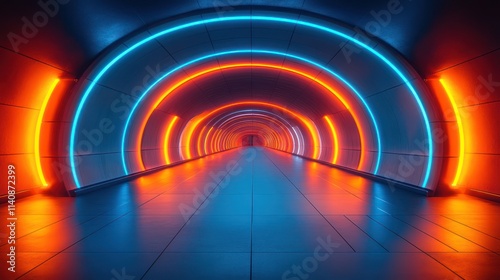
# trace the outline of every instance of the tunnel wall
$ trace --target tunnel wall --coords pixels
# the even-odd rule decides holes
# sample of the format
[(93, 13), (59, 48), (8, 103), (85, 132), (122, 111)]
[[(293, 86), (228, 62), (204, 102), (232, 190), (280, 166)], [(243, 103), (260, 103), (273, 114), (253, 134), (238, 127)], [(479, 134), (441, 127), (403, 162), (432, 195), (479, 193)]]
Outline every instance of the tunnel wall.
[[(36, 162), (35, 151), (36, 134), (42, 105), (46, 97), (53, 94), (62, 98), (74, 84), (71, 74), (54, 65), (31, 57), (27, 54), (8, 49), (0, 48), (0, 96), (0, 127), (2, 134), (0, 141), (0, 166), (6, 175), (9, 164), (15, 167), (16, 191), (20, 193), (48, 187), (59, 182), (58, 178), (46, 178), (47, 185), (45, 187), (40, 178), (40, 172)], [(63, 126), (60, 116), (46, 117), (51, 114), (48, 111), (44, 118), (40, 119), (39, 133), (41, 133), (41, 145), (50, 149), (40, 150), (41, 165), (51, 168), (54, 161), (49, 158), (60, 156), (59, 150), (54, 151), (60, 146), (56, 143), (62, 139), (53, 139), (49, 135), (58, 135), (56, 130)], [(2, 176), (1, 182), (3, 186), (7, 186), (7, 176)], [(6, 194), (8, 189), (1, 187), (0, 196)]]
[[(500, 174), (499, 170), (500, 162), (500, 73), (500, 50), (495, 50), (480, 54), (472, 59), (464, 59), (456, 61), (451, 67), (447, 67), (443, 70), (428, 75), (427, 80), (436, 94), (444, 94), (442, 84), (435, 82), (440, 79), (447, 83), (448, 89), (454, 95), (463, 125), (465, 150), (464, 155), (464, 163), (459, 182), (459, 186), (469, 189), (477, 190), (500, 195)], [(458, 130), (452, 109), (448, 107), (444, 113), (449, 122), (447, 142), (456, 147), (458, 143), (452, 139), (457, 137)], [(453, 153), (451, 161), (451, 168), (456, 167), (459, 154)], [(451, 178), (453, 171), (443, 174), (445, 181), (447, 176)]]

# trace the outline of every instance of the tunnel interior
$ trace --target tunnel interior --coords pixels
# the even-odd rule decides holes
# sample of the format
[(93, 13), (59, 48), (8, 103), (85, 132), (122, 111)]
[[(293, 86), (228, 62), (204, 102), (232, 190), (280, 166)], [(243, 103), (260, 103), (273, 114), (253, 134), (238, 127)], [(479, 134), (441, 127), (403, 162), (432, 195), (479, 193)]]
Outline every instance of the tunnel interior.
[[(36, 3), (2, 3), (2, 36), (0, 40), (1, 77), (0, 110), (1, 117), (0, 163), (15, 180), (15, 189), (1, 188), (0, 198), (3, 203), (22, 197), (35, 202), (38, 197), (66, 198), (115, 189), (122, 184), (133, 186), (160, 172), (188, 172), (191, 165), (201, 169), (199, 161), (222, 166), (222, 160), (233, 161), (235, 152), (259, 150), (256, 162), (263, 161), (262, 175), (281, 174), (294, 182), (294, 165), (283, 157), (295, 158), (303, 166), (295, 171), (304, 177), (328, 174), (357, 187), (356, 180), (374, 182), (376, 191), (380, 186), (423, 194), (430, 202), (435, 197), (471, 199), (470, 206), (478, 203), (470, 194), (498, 202), (500, 194), (500, 131), (499, 99), (500, 27), (493, 0), (470, 3), (463, 1), (325, 1), (319, 0), (273, 1), (240, 0), (236, 1), (84, 1), (42, 0)], [(256, 165), (242, 164), (254, 175)], [(11, 178), (4, 175), (4, 185), (10, 186)], [(276, 167), (281, 173), (268, 173)], [(412, 202), (408, 207), (419, 207)]]
[[(494, 108), (498, 99), (495, 80), (496, 36), (487, 32), (494, 27), (481, 26), (483, 32), (453, 33), (436, 38), (434, 25), (441, 28), (454, 24), (458, 30), (463, 26), (452, 19), (462, 14), (443, 5), (422, 3), (411, 6), (395, 1), (375, 3), (367, 19), (350, 19), (358, 7), (350, 7), (346, 4), (304, 3), (307, 7), (299, 9), (293, 4), (249, 5), (244, 1), (235, 5), (220, 5), (215, 9), (198, 4), (200, 9), (159, 18), (153, 17), (145, 6), (137, 16), (147, 23), (137, 25), (126, 11), (114, 14), (107, 10), (113, 3), (100, 7), (90, 20), (99, 31), (108, 21), (115, 24), (107, 33), (82, 32), (76, 8), (93, 9), (91, 4), (67, 4), (63, 1), (49, 1), (34, 7), (33, 17), (22, 17), (23, 24), (15, 30), (17, 17), (10, 15), (5, 25), (7, 36), (2, 40), (5, 82), (16, 86), (11, 88), (12, 94), (4, 94), (2, 104), (6, 115), (20, 116), (4, 124), (4, 131), (19, 131), (21, 143), (14, 138), (4, 139), (3, 163), (22, 160), (18, 167), (26, 176), (18, 191), (33, 192), (40, 188), (57, 193), (72, 193), (76, 190), (241, 146), (244, 135), (257, 132), (261, 145), (400, 184), (422, 189), (430, 194), (472, 190), (497, 195), (494, 168), (498, 153), (494, 128), (499, 123)], [(442, 52), (456, 40), (467, 36), (481, 37), (482, 42), (462, 50), (456, 47), (447, 56)], [(320, 7), (342, 7), (343, 13), (336, 12), (327, 17)], [(420, 24), (411, 24), (410, 18), (421, 15), (425, 12)], [(29, 8), (12, 6), (11, 10), (29, 14)], [(486, 175), (477, 181), (477, 172)], [(435, 61), (439, 52), (441, 65)]]

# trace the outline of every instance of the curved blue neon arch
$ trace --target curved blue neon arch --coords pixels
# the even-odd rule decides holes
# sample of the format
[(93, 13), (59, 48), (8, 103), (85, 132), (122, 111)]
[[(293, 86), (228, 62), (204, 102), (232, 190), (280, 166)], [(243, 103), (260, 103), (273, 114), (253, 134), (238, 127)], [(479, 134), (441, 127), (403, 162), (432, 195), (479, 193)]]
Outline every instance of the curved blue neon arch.
[(344, 78), (335, 72), (320, 64), (311, 60), (296, 55), (270, 50), (236, 50), (232, 51), (225, 51), (200, 57), (180, 65), (169, 71), (160, 77), (149, 86), (138, 99), (132, 108), (126, 121), (125, 124), (122, 136), (121, 149), (121, 156), (123, 169), (127, 175), (129, 174), (126, 162), (125, 154), (126, 138), (132, 117), (139, 105), (154, 87), (163, 80), (174, 73), (197, 62), (211, 58), (234, 54), (241, 54), (252, 53), (276, 55), (295, 59), (309, 64), (319, 68), (329, 73), (346, 85), (350, 90), (354, 92), (365, 108), (368, 112), (376, 132), (377, 144), (378, 151), (377, 152), (377, 159), (374, 171), (374, 174), (377, 174), (380, 166), (382, 150), (381, 147), (381, 139), (377, 123), (371, 109), (365, 101), (360, 93)]
[(81, 100), (77, 107), (71, 128), (69, 156), (73, 179), (77, 188), (80, 188), (80, 185), (74, 160), (74, 152), (76, 129), (83, 107), (92, 90), (100, 79), (116, 62), (142, 45), (159, 37), (180, 30), (195, 26), (221, 22), (240, 21), (265, 21), (287, 23), (309, 27), (315, 29), (321, 30), (345, 39), (367, 50), (381, 60), (400, 77), (407, 86), (412, 94), (418, 105), (425, 123), (429, 146), (429, 154), (426, 173), (422, 184), (425, 189), (429, 179), (432, 167), (433, 147), (432, 136), (429, 119), (422, 103), (416, 91), (408, 79), (392, 62), (377, 51), (366, 44), (351, 36), (334, 29), (317, 24), (299, 20), (268, 16), (235, 16), (231, 17), (220, 17), (195, 21), (167, 29), (154, 34), (136, 43), (118, 55), (107, 64), (103, 68), (92, 81), (83, 95)]

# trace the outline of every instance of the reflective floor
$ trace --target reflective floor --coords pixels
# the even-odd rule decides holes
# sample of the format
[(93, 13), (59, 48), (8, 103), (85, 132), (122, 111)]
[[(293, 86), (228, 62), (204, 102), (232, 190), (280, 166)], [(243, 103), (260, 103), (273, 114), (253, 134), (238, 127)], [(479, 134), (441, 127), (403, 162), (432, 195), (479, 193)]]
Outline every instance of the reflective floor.
[[(35, 196), (20, 200), (16, 204), (17, 216), (16, 273), (7, 272), (7, 227), (1, 226), (0, 235), (2, 261), (0, 279), (128, 279), (438, 279), (500, 279), (500, 204), (464, 195), (450, 197), (428, 198), (373, 182), (320, 164), (274, 151), (246, 148), (214, 155), (175, 167), (114, 187), (104, 189), (75, 198)], [(6, 222), (7, 207), (0, 204), (0, 218)]]

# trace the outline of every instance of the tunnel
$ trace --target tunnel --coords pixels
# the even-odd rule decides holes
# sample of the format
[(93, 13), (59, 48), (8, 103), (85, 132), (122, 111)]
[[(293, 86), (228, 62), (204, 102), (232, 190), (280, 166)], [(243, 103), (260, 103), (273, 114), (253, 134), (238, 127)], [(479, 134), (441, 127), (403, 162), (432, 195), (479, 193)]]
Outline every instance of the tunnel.
[(500, 129), (500, 24), (495, 1), (328, 0), (235, 0), (193, 1), (39, 0), (2, 3), (0, 51), (1, 116), (0, 161), (3, 171), (0, 205), (3, 224), (0, 234), (2, 261), (0, 279), (374, 279), (499, 279), (500, 227)]

